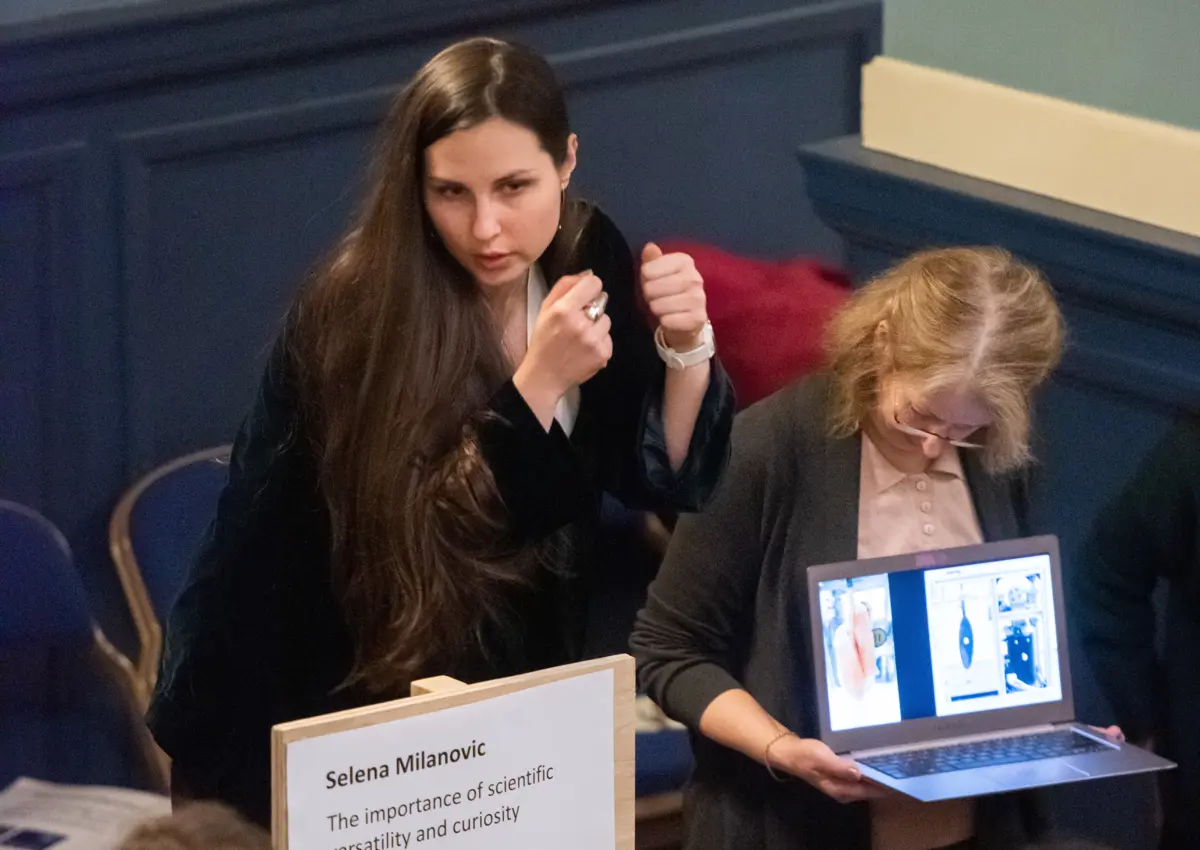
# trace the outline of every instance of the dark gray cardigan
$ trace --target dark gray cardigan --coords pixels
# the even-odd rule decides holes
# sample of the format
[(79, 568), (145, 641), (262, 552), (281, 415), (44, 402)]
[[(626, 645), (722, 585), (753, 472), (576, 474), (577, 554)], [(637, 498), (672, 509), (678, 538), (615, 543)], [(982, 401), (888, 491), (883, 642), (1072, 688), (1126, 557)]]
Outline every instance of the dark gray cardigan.
[[(726, 690), (745, 687), (772, 716), (803, 737), (818, 737), (805, 571), (808, 566), (856, 559), (861, 446), (859, 436), (837, 440), (826, 435), (828, 380), (818, 376), (789, 387), (741, 413), (734, 427), (730, 466), (704, 514), (682, 517), (631, 639), (642, 687), (667, 713), (695, 730), (709, 702)], [(685, 801), (689, 850), (871, 848), (868, 812), (865, 804), (841, 805), (801, 781), (777, 784), (758, 763), (694, 733), (696, 767)], [(987, 476), (975, 455), (963, 452), (964, 471), (986, 541), (1028, 535), (1023, 480)], [(1023, 844), (1032, 828), (1033, 808), (1007, 795), (980, 801), (978, 847), (1009, 849)]]

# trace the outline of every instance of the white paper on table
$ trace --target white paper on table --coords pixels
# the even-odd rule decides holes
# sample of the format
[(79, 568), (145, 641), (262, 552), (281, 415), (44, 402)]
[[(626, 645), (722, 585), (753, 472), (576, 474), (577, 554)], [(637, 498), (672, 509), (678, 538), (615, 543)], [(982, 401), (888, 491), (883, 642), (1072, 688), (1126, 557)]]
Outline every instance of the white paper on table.
[(21, 777), (0, 794), (0, 848), (19, 848), (23, 850), (115, 850), (134, 826), (146, 820), (170, 814), (171, 806), (168, 797), (137, 790), (105, 786), (64, 785)]

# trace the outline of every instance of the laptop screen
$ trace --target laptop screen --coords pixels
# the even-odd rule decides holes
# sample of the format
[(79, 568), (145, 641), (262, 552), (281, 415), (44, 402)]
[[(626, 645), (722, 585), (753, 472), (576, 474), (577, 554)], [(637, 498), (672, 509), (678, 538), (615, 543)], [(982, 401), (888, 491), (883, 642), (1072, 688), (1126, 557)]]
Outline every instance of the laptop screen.
[(818, 585), (830, 727), (834, 732), (931, 717), (943, 717), (1058, 701), (1063, 697), (1050, 555), (1041, 554), (1000, 560), (821, 581)]

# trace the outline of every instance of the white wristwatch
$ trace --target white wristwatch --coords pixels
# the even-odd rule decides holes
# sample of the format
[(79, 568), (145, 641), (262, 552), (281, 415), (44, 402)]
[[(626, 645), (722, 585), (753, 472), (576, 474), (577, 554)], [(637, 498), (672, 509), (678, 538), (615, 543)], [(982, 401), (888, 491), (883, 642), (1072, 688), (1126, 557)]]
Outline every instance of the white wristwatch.
[(657, 328), (654, 335), (654, 339), (659, 356), (670, 369), (682, 370), (710, 359), (716, 352), (714, 335), (711, 322), (706, 322), (701, 333), (701, 344), (687, 352), (678, 352), (666, 345), (662, 327)]

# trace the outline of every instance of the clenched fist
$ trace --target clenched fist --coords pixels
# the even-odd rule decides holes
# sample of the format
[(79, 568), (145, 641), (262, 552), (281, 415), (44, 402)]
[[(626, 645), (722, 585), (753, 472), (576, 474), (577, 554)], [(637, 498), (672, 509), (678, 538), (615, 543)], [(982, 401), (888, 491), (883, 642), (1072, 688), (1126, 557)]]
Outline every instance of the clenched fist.
[(698, 346), (702, 340), (701, 333), (708, 319), (703, 279), (697, 270), (692, 257), (685, 253), (664, 254), (656, 244), (648, 243), (643, 249), (641, 257), (641, 288), (650, 311), (654, 314), (663, 330), (663, 335), (668, 346), (677, 351), (688, 351)]

